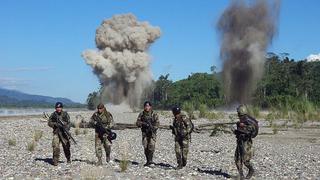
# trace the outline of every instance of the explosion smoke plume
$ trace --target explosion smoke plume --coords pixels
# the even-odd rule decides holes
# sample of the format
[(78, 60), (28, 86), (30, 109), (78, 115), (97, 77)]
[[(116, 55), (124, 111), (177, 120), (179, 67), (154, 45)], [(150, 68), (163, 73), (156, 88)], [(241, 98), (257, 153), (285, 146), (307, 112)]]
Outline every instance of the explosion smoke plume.
[(85, 50), (82, 55), (88, 65), (89, 65), (93, 68), (93, 72), (97, 75), (103, 87), (102, 95), (103, 99), (114, 104), (119, 104), (126, 101), (132, 107), (138, 105), (143, 91), (152, 83), (152, 74), (150, 68), (151, 59), (147, 52), (148, 48), (156, 39), (160, 37), (160, 28), (151, 26), (148, 22), (139, 22), (133, 14), (125, 14), (123, 15), (116, 15), (109, 19), (104, 20), (101, 25), (96, 31), (96, 37), (95, 39), (98, 50)]
[(232, 1), (231, 5), (224, 11), (217, 24), (217, 28), (220, 33), (222, 42), (221, 44), (220, 55), (223, 62), (223, 78), (225, 87), (224, 87), (227, 100), (228, 103), (248, 103), (252, 94), (256, 87), (257, 83), (262, 78), (265, 59), (265, 52), (268, 46), (271, 42), (277, 30), (277, 23), (280, 6), (280, 2), (275, 0), (275, 1), (258, 0), (248, 5), (244, 0), (239, 0), (235, 1)]

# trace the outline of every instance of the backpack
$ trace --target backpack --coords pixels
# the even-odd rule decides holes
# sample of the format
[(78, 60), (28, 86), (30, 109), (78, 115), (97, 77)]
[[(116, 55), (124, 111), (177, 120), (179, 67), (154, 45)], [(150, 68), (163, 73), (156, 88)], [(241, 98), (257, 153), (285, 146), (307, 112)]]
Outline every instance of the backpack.
[(247, 122), (255, 127), (254, 130), (255, 128), (254, 132), (253, 132), (251, 137), (254, 138), (258, 135), (259, 129), (258, 121), (254, 118), (248, 115), (246, 116), (249, 118), (246, 118)]

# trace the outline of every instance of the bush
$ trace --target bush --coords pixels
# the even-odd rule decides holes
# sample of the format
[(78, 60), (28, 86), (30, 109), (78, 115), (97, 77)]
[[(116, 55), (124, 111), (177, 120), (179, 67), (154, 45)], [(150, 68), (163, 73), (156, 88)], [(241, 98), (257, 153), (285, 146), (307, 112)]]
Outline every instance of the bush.
[(8, 142), (9, 146), (16, 146), (16, 140), (14, 139), (9, 139)]
[(217, 120), (223, 118), (224, 116), (223, 112), (216, 112), (218, 113), (214, 112), (209, 112), (207, 113), (206, 114), (206, 118), (212, 120)]
[(206, 118), (208, 113), (208, 108), (206, 104), (200, 104), (199, 107), (199, 118)]
[(43, 131), (40, 130), (36, 130), (33, 135), (33, 137), (34, 141), (38, 142), (42, 137), (43, 135)]
[(75, 128), (75, 135), (79, 135), (80, 133), (80, 128)]
[(194, 114), (193, 114), (195, 109), (193, 103), (189, 102), (185, 102), (182, 106), (182, 109), (188, 113), (186, 114), (190, 117), (188, 118), (194, 119)]
[(273, 134), (278, 134), (279, 129), (277, 125), (275, 124), (273, 124), (272, 127)]
[(257, 106), (249, 106), (247, 107), (248, 111), (248, 114), (253, 117), (258, 118), (260, 117), (260, 108)]
[(36, 143), (33, 139), (33, 141), (27, 144), (27, 150), (31, 152), (35, 150)]
[(125, 172), (127, 170), (129, 163), (129, 161), (127, 160), (121, 160), (120, 163), (120, 170), (121, 172)]

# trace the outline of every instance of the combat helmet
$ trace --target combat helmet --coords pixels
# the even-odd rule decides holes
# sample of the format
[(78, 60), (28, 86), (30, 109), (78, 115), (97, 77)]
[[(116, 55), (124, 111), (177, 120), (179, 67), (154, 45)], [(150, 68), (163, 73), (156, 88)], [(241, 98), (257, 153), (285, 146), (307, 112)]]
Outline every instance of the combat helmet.
[(242, 104), (238, 106), (237, 111), (238, 115), (241, 116), (247, 115), (248, 112), (247, 107), (246, 105)]

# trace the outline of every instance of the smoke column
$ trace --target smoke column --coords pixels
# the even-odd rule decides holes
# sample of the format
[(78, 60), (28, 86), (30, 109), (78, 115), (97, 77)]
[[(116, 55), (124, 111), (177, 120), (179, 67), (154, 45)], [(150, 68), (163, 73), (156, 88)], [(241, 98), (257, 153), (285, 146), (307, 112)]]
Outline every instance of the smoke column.
[(101, 25), (96, 31), (96, 35), (95, 40), (98, 50), (87, 50), (83, 52), (82, 56), (85, 60), (85, 62), (93, 68), (93, 72), (98, 76), (100, 82), (103, 86), (102, 97), (102, 102), (109, 102), (115, 104), (128, 103), (131, 107), (135, 107), (139, 104), (142, 93), (152, 82), (152, 74), (150, 68), (151, 59), (147, 51), (149, 47), (156, 39), (160, 37), (160, 28), (151, 26), (148, 22), (139, 22), (133, 14), (125, 14), (123, 15), (116, 15), (109, 19), (104, 20)]
[(257, 83), (262, 78), (265, 59), (265, 53), (267, 48), (277, 31), (277, 22), (279, 14), (280, 5), (280, 1), (266, 1), (261, 0), (253, 1), (249, 4), (242, 0), (238, 0), (236, 1), (232, 1), (231, 5), (225, 10), (218, 21), (217, 28), (222, 40), (220, 50), (220, 56), (223, 63), (223, 76), (226, 99), (228, 103), (248, 103), (252, 94), (256, 87)]

